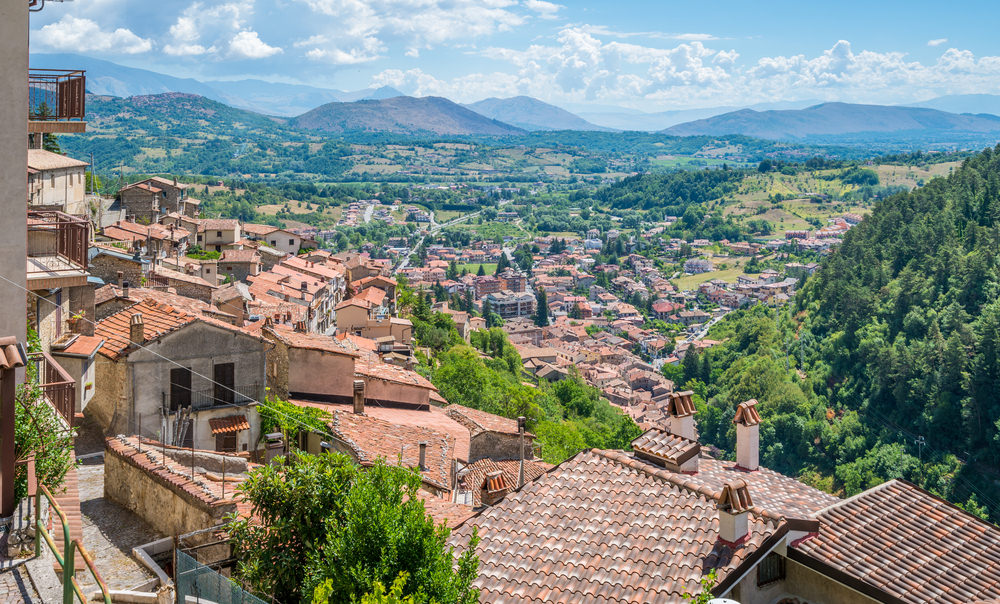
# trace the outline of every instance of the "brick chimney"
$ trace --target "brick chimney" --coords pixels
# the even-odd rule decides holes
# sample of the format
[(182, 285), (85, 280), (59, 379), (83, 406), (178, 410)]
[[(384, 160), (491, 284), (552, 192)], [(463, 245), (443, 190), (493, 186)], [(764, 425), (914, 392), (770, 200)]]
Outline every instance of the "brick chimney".
[(748, 490), (746, 482), (742, 480), (737, 480), (724, 485), (718, 504), (720, 539), (728, 545), (736, 545), (743, 542), (749, 536), (749, 512), (754, 506)]
[(419, 449), (419, 459), (418, 466), (420, 471), (425, 471), (427, 468), (426, 459), (427, 447), (428, 443), (426, 441), (422, 441), (418, 443)]
[(694, 413), (695, 409), (692, 397), (694, 391), (672, 392), (668, 401), (667, 410), (669, 417), (667, 421), (669, 431), (673, 434), (690, 440), (697, 441)]
[(365, 406), (365, 382), (362, 380), (353, 380), (353, 412), (356, 414), (364, 414)]
[(134, 344), (140, 345), (145, 342), (144, 329), (144, 325), (141, 313), (136, 313), (131, 315), (129, 332), (130, 342)]
[(736, 461), (739, 468), (749, 471), (755, 471), (759, 469), (759, 430), (760, 418), (756, 408), (757, 402), (755, 398), (739, 404), (733, 421), (736, 426)]

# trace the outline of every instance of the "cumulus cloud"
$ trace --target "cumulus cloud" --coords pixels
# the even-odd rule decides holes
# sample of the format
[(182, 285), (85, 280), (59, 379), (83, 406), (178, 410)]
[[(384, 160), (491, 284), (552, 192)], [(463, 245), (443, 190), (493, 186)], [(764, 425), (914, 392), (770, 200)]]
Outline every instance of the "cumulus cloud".
[(948, 42), (948, 38), (940, 38), (936, 39), (932, 39), (927, 42), (927, 46), (934, 47), (939, 46)]
[(908, 58), (905, 53), (855, 50), (847, 39), (834, 42), (827, 50), (814, 55), (775, 55), (745, 63), (735, 50), (717, 49), (698, 39), (660, 46), (633, 44), (598, 26), (569, 26), (562, 29), (552, 42), (534, 44), (522, 49), (493, 47), (478, 51), (479, 55), (509, 65), (504, 71), (466, 75), (444, 80), (420, 70), (387, 70), (377, 75), (372, 83), (389, 85), (419, 94), (440, 94), (468, 102), (488, 96), (532, 95), (553, 102), (572, 102), (584, 99), (635, 105), (652, 102), (681, 107), (745, 104), (781, 99), (815, 99), (881, 103), (908, 102), (918, 90), (922, 94), (944, 94), (980, 91), (1000, 91), (1000, 57), (977, 57), (968, 50), (948, 49), (934, 63), (925, 64)]
[(32, 33), (32, 41), (48, 49), (55, 50), (79, 52), (95, 52), (125, 54), (136, 54), (150, 51), (153, 46), (151, 41), (137, 35), (129, 29), (119, 28), (112, 31), (102, 30), (98, 23), (90, 19), (77, 17), (67, 14), (58, 21), (51, 23)]
[(556, 13), (564, 7), (561, 5), (543, 0), (525, 0), (524, 4), (528, 9), (537, 13), (544, 18), (556, 18)]
[(259, 59), (269, 57), (279, 53), (283, 52), (282, 48), (268, 45), (260, 39), (259, 34), (255, 31), (249, 30), (245, 30), (236, 34), (229, 43), (230, 54), (239, 57), (253, 59)]
[[(241, 3), (233, 2), (207, 5), (197, 0), (185, 8), (168, 31), (168, 35), (163, 47), (165, 53), (176, 56), (223, 55), (228, 51), (238, 56), (244, 56), (237, 52), (233, 52), (232, 43), (241, 32), (248, 28), (254, 7), (253, 3)], [(252, 45), (252, 41), (246, 41), (242, 43)]]
[[(525, 23), (527, 17), (514, 9), (520, 6), (513, 0), (304, 0), (314, 12), (334, 19), (338, 28), (338, 34), (311, 48), (306, 54), (312, 58), (336, 62), (374, 60), (391, 45), (399, 45), (408, 56), (418, 56), (421, 49), (428, 49), (442, 44), (473, 40), (496, 33), (508, 31)], [(527, 8), (546, 15), (558, 11), (559, 5), (541, 0), (527, 0)]]

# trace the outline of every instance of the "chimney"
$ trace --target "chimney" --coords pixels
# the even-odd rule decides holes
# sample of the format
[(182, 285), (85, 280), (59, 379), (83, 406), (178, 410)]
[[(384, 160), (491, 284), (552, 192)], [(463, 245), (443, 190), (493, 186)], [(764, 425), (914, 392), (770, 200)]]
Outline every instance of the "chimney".
[(519, 451), (519, 463), (517, 487), (519, 490), (524, 484), (524, 459), (525, 455), (524, 448), (524, 438), (526, 422), (526, 418), (520, 415), (517, 419), (518, 430), (520, 438)]
[(746, 482), (741, 479), (724, 485), (718, 504), (720, 539), (727, 544), (733, 546), (739, 544), (749, 536), (749, 512), (753, 505)]
[(117, 281), (120, 286), (124, 285), (123, 284), (123, 281), (124, 275), (123, 271), (118, 271), (117, 274)]
[(669, 414), (668, 424), (669, 430), (672, 434), (694, 441), (698, 440), (696, 432), (694, 415), (695, 409), (692, 398), (694, 391), (672, 392), (668, 401), (667, 410)]
[(756, 409), (757, 402), (755, 398), (739, 404), (733, 421), (736, 426), (736, 461), (739, 468), (748, 471), (755, 471), (759, 469), (759, 431), (760, 417)]
[(356, 414), (364, 414), (365, 406), (365, 382), (362, 380), (353, 380), (353, 412)]
[(425, 441), (418, 442), (419, 448), (419, 464), (418, 466), (420, 471), (425, 471), (427, 468), (426, 460), (427, 444), (429, 444)]
[(145, 342), (143, 321), (141, 313), (136, 313), (131, 315), (129, 337), (130, 335), (130, 342), (134, 344), (140, 345)]
[(129, 293), (130, 283), (127, 281), (120, 281), (122, 288), (122, 297), (127, 298), (129, 297)]

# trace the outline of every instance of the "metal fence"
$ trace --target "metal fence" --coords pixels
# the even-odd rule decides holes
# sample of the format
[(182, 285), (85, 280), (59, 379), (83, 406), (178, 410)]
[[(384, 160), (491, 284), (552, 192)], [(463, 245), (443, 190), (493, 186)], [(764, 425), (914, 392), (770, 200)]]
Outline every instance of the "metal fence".
[(175, 585), (178, 604), (269, 604), (269, 603), (245, 591), (236, 583), (211, 568), (200, 563), (189, 555), (178, 549), (176, 555)]

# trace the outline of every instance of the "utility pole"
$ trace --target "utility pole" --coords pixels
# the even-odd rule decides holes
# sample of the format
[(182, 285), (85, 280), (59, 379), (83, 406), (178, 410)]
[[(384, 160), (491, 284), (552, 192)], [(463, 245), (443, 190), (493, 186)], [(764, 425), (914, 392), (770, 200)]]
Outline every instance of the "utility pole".
[(922, 464), (922, 448), (926, 443), (925, 437), (923, 435), (919, 435), (915, 440), (915, 443), (918, 447), (918, 459)]

